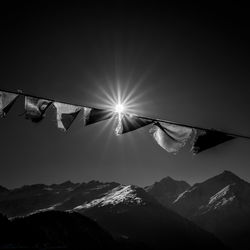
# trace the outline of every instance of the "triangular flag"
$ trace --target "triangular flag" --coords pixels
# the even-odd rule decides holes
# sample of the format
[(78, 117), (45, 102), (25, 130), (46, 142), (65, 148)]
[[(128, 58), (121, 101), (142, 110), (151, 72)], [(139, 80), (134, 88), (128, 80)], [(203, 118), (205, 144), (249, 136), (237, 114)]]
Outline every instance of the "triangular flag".
[(195, 135), (193, 145), (191, 151), (194, 153), (192, 154), (197, 154), (205, 150), (218, 145), (227, 141), (234, 139), (235, 137), (219, 131), (215, 130), (205, 130), (195, 129)]
[(58, 128), (64, 130), (62, 131), (67, 131), (77, 116), (81, 110), (82, 108), (78, 106), (72, 105), (56, 102), (53, 103), (57, 110), (57, 124)]
[(41, 99), (33, 97), (25, 96), (25, 118), (30, 120), (33, 122), (40, 122), (45, 116), (45, 112), (47, 109), (52, 103), (53, 102), (45, 99)]
[(140, 128), (150, 124), (154, 122), (151, 120), (144, 119), (131, 114), (118, 114), (117, 120), (118, 118), (118, 124), (115, 131), (117, 135), (123, 134)]
[(182, 147), (184, 147), (188, 139), (190, 138), (193, 131), (192, 128), (166, 123), (160, 122), (156, 122), (150, 130), (149, 132), (152, 133), (154, 139), (155, 139), (159, 146), (160, 146), (167, 151), (167, 152), (176, 154)]
[(8, 113), (10, 109), (13, 105), (17, 99), (19, 95), (17, 94), (12, 93), (3, 91), (0, 91), (0, 117), (5, 117), (7, 113)]
[(85, 106), (84, 111), (84, 124), (85, 126), (99, 122), (105, 120), (112, 118), (114, 112), (106, 110), (102, 109), (90, 108), (86, 108)]

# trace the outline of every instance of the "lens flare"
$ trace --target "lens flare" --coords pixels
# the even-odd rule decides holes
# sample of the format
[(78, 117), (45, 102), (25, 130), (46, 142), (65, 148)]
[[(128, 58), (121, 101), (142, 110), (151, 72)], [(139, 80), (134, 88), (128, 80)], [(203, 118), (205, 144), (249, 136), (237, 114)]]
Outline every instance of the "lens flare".
[[(152, 88), (147, 85), (145, 89), (145, 82), (146, 84), (149, 71), (142, 74), (138, 74), (135, 69), (132, 69), (127, 72), (125, 72), (117, 65), (115, 72), (108, 69), (102, 70), (102, 74), (98, 76), (97, 74), (89, 75), (89, 80), (92, 84), (90, 89), (83, 88), (82, 95), (85, 101), (89, 106), (108, 110), (113, 112), (113, 118), (96, 124), (100, 128), (93, 133), (93, 140), (98, 140), (104, 133), (108, 132), (108, 135), (105, 140), (106, 149), (108, 150), (109, 143), (114, 139), (113, 135), (118, 133), (122, 119), (125, 114), (135, 114), (145, 116), (148, 114), (148, 109), (152, 102), (150, 98)], [(129, 140), (132, 146), (134, 139), (130, 136), (126, 136), (127, 140)], [(121, 139), (117, 140), (121, 143)], [(125, 137), (118, 137), (123, 138)]]
[(121, 103), (119, 103), (115, 105), (115, 112), (119, 114), (123, 113), (125, 110), (125, 106)]

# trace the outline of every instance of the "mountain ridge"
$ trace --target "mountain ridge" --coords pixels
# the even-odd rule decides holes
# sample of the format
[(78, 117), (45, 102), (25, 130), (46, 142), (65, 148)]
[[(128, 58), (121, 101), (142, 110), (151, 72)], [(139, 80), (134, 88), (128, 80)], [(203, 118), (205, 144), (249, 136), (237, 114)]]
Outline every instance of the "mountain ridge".
[(158, 202), (167, 207), (171, 207), (172, 206), (172, 202), (177, 198), (179, 194), (188, 189), (190, 186), (188, 183), (182, 180), (176, 180), (168, 176), (151, 185), (144, 188), (146, 192), (147, 192), (155, 198), (156, 198)]
[[(166, 245), (172, 249), (179, 249), (185, 246), (195, 249), (210, 249), (214, 247), (224, 249), (224, 246), (217, 238), (171, 210), (164, 207), (153, 197), (142, 188), (134, 185), (124, 185), (114, 182), (104, 183), (97, 181), (91, 181), (91, 182), (79, 184), (73, 190), (69, 190), (67, 185), (62, 191), (59, 187), (53, 188), (41, 184), (23, 188), (10, 192), (10, 198), (0, 198), (0, 212), (6, 212), (9, 217), (16, 218), (35, 215), (46, 212), (61, 211), (76, 212), (88, 217), (97, 222), (106, 230), (110, 232), (113, 236), (118, 235), (133, 242), (141, 242), (151, 249), (161, 249), (162, 245)], [(182, 237), (182, 241), (178, 240)], [(203, 245), (206, 241), (206, 246)], [(30, 191), (34, 189), (33, 193)]]
[[(148, 245), (159, 247), (159, 242), (167, 244), (161, 231), (168, 232), (168, 239), (172, 246), (176, 245), (181, 246), (176, 237), (179, 233), (186, 243), (190, 238), (189, 246), (194, 248), (195, 240), (194, 234), (199, 238), (198, 248), (202, 246), (202, 239), (218, 244), (213, 237), (209, 240), (209, 232), (215, 235), (227, 245), (236, 249), (240, 247), (244, 249), (249, 246), (248, 239), (250, 235), (250, 227), (247, 222), (250, 218), (250, 184), (231, 172), (227, 170), (204, 181), (191, 186), (184, 181), (176, 180), (168, 176), (153, 184), (144, 188), (133, 185), (125, 185), (114, 182), (102, 182), (95, 180), (89, 182), (75, 183), (68, 181), (58, 184), (45, 185), (41, 184), (25, 185), (19, 188), (11, 189), (2, 188), (3, 191), (0, 196), (0, 212), (12, 218), (20, 216), (25, 216), (52, 210), (78, 212), (95, 220), (114, 235), (122, 235), (131, 239), (135, 238), (140, 241), (146, 240)], [(174, 230), (176, 234), (171, 235)]]
[(223, 172), (200, 183), (196, 183), (187, 190), (178, 196), (172, 205), (172, 209), (181, 215), (190, 220), (202, 228), (214, 234), (228, 246), (237, 249), (249, 249), (250, 225), (247, 223), (250, 219), (250, 184), (230, 171), (223, 171)]

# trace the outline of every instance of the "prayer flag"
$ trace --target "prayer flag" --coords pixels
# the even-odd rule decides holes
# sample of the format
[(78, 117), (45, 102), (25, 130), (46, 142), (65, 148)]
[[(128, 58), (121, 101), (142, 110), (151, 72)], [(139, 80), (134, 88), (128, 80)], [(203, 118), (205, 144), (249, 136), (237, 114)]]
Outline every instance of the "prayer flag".
[(109, 119), (113, 116), (113, 112), (111, 111), (106, 110), (102, 109), (90, 108), (86, 108), (85, 106), (84, 111), (84, 122), (85, 126), (99, 122), (105, 120)]
[(141, 118), (131, 114), (118, 114), (117, 120), (118, 118), (118, 124), (115, 131), (117, 135), (123, 134), (140, 128), (150, 124), (154, 122), (151, 120)]
[(159, 145), (160, 146), (167, 151), (167, 152), (176, 154), (182, 147), (184, 147), (188, 139), (190, 138), (193, 131), (192, 128), (185, 127), (183, 126), (175, 125), (167, 123), (160, 122), (156, 122), (150, 130), (150, 133), (152, 133), (153, 137)]
[(56, 107), (57, 111), (57, 124), (58, 128), (64, 131), (67, 131), (77, 116), (81, 110), (82, 108), (78, 106), (56, 102), (52, 104)]
[(234, 139), (235, 137), (232, 136), (222, 132), (215, 130), (207, 130), (195, 129), (195, 133), (194, 142), (191, 151), (194, 153), (192, 154), (197, 154), (205, 150), (218, 145), (227, 141)]
[(33, 97), (25, 96), (25, 118), (30, 120), (33, 122), (40, 122), (45, 116), (45, 112), (50, 105), (53, 102), (45, 99), (41, 99)]
[(5, 117), (7, 113), (8, 113), (10, 109), (13, 105), (17, 99), (19, 95), (17, 94), (12, 93), (3, 91), (0, 91), (0, 117)]

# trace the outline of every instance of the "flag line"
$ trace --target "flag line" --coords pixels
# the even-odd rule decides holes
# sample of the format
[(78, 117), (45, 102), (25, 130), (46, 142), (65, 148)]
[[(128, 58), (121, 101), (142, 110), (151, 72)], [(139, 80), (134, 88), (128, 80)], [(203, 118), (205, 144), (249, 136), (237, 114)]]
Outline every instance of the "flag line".
[[(100, 109), (104, 110), (103, 108), (95, 107), (79, 104), (71, 103), (63, 101), (60, 101), (53, 99), (45, 97), (37, 96), (38, 95), (27, 94), (21, 91), (22, 90), (16, 91), (12, 91), (8, 90), (0, 89), (0, 91), (7, 92), (14, 94), (17, 94), (23, 96), (32, 97), (40, 99), (44, 99), (53, 102), (58, 102), (69, 105), (72, 105), (84, 108)], [(190, 128), (203, 130), (207, 131), (211, 131), (214, 129), (196, 126), (188, 124), (182, 123), (166, 120), (156, 118), (141, 116), (142, 115), (132, 114), (136, 117), (143, 119), (150, 120), (154, 122), (159, 122), (168, 123), (174, 125), (186, 127)], [(247, 136), (239, 134), (228, 132), (223, 131), (219, 130), (220, 132), (234, 137), (238, 137), (246, 139), (250, 139), (250, 136)]]

